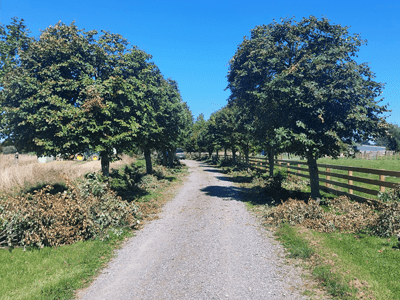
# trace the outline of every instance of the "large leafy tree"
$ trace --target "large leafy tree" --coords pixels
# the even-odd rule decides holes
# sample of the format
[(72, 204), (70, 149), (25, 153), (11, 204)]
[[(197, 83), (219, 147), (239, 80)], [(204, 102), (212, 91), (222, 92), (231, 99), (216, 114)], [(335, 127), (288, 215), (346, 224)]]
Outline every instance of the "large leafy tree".
[(161, 142), (158, 149), (162, 151), (164, 164), (166, 164), (167, 159), (166, 154), (168, 152), (168, 162), (169, 166), (172, 166), (176, 149), (183, 146), (187, 137), (188, 137), (192, 120), (191, 112), (188, 108), (187, 104), (182, 101), (177, 82), (171, 79), (166, 79), (163, 84), (163, 90), (165, 93), (165, 99), (163, 107), (163, 114), (158, 121), (162, 128), (162, 131), (160, 136)]
[(268, 25), (258, 26), (253, 29), (249, 38), (245, 38), (230, 63), (230, 70), (228, 75), (229, 87), (232, 93), (230, 99), (248, 109), (264, 122), (265, 128), (287, 142), (286, 149), (291, 152), (307, 158), (310, 173), (311, 195), (314, 199), (319, 196), (319, 181), (316, 160), (325, 155), (336, 157), (355, 143), (381, 135), (384, 130), (385, 124), (382, 114), (387, 111), (386, 106), (380, 106), (378, 98), (381, 94), (383, 84), (374, 81), (374, 74), (366, 63), (358, 64), (354, 59), (361, 45), (365, 43), (358, 34), (350, 35), (347, 27), (331, 24), (329, 20), (324, 18), (320, 20), (312, 16), (298, 22), (292, 19), (283, 19), (280, 23), (274, 22)]
[(154, 66), (148, 62), (151, 56), (136, 48), (128, 48), (128, 43), (121, 35), (105, 32), (96, 40), (97, 30), (89, 31), (79, 30), (73, 23), (69, 26), (60, 22), (43, 31), (38, 39), (30, 42), (28, 48), (18, 51), (18, 65), (5, 74), (1, 96), (1, 104), (3, 109), (2, 128), (2, 137), (12, 141), (17, 147), (36, 152), (39, 155), (53, 155), (83, 151), (89, 149), (100, 152), (103, 174), (108, 175), (110, 158), (114, 148), (121, 150), (131, 148), (147, 111), (151, 109), (145, 96), (148, 88), (143, 82), (142, 77), (153, 70)]

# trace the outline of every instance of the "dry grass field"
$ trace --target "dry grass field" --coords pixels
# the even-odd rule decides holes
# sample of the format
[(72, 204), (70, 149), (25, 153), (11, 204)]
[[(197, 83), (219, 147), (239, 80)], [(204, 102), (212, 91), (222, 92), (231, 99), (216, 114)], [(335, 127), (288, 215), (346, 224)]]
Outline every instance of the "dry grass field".
[[(83, 175), (89, 172), (100, 171), (100, 161), (54, 161), (46, 163), (39, 163), (36, 156), (33, 156), (25, 154), (19, 155), (18, 163), (15, 162), (15, 158), (13, 154), (6, 155), (0, 154), (0, 191), (7, 192), (17, 191), (27, 187), (31, 187), (46, 183), (60, 183), (64, 181), (64, 177), (74, 179)], [(122, 155), (122, 160), (112, 163), (110, 167), (113, 168), (117, 168), (120, 166), (133, 163), (135, 159), (126, 155)]]

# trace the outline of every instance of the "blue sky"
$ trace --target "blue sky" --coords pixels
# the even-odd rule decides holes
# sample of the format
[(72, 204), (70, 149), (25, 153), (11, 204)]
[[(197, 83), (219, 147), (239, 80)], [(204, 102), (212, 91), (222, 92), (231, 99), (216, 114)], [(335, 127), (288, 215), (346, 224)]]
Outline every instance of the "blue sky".
[(227, 85), (228, 62), (235, 53), (237, 47), (256, 25), (268, 24), (283, 17), (294, 17), (298, 20), (313, 15), (319, 18), (326, 17), (333, 23), (350, 26), (350, 33), (359, 33), (363, 39), (368, 39), (368, 44), (361, 47), (357, 62), (370, 62), (371, 69), (376, 75), (376, 81), (386, 83), (382, 104), (388, 104), (392, 112), (387, 121), (400, 125), (400, 4), (398, 0), (377, 0), (295, 1), (276, 1), (262, 0), (232, 1), (206, 0), (199, 1), (185, 0), (128, 1), (78, 0), (61, 1), (35, 0), (0, 0), (0, 23), (9, 24), (13, 16), (24, 19), (33, 36), (38, 36), (41, 30), (60, 21), (69, 24), (74, 21), (78, 28), (89, 30), (106, 30), (123, 35), (130, 42), (153, 56), (153, 60), (165, 76), (177, 81), (184, 101), (188, 103), (195, 118), (203, 112), (207, 120), (211, 113), (226, 105), (229, 91), (224, 91)]

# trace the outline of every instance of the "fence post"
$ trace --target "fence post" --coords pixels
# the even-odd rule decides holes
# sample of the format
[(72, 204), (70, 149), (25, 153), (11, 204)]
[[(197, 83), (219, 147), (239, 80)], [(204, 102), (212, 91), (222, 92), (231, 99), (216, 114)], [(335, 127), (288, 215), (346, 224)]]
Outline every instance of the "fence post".
[[(379, 180), (381, 181), (385, 181), (385, 175), (379, 175)], [(380, 186), (380, 192), (385, 192), (385, 187), (384, 186)]]
[(289, 177), (290, 167), (290, 163), (287, 163), (287, 173)]
[[(353, 171), (350, 171), (349, 169), (348, 174), (349, 176), (353, 176)], [(349, 178), (348, 183), (349, 185), (353, 185), (353, 180), (350, 180)], [(353, 189), (349, 188), (348, 192), (350, 193), (348, 194), (353, 194)]]
[[(325, 183), (325, 186), (329, 188), (330, 188), (333, 186), (329, 183)], [(326, 175), (326, 179), (329, 180), (331, 179), (330, 175)], [(326, 168), (326, 172), (330, 172), (331, 171), (330, 168)]]
[(279, 168), (281, 171), (281, 162), (280, 161), (278, 162)]

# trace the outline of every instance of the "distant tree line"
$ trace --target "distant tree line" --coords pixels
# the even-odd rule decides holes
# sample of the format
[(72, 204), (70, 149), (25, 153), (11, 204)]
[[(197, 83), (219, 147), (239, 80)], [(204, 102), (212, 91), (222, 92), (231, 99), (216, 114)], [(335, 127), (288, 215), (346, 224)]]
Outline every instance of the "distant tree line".
[(102, 173), (107, 176), (114, 147), (119, 153), (139, 149), (145, 154), (147, 172), (152, 173), (151, 153), (156, 149), (164, 154), (173, 152), (189, 136), (193, 120), (189, 107), (182, 101), (177, 82), (164, 78), (157, 66), (151, 60), (151, 55), (129, 44), (121, 35), (102, 30), (99, 36), (96, 30), (87, 31), (79, 29), (74, 23), (67, 25), (60, 22), (43, 30), (38, 38), (29, 37), (29, 31), (23, 21), (13, 18), (9, 26), (0, 25), (0, 100), (1, 104), (0, 125), (0, 138), (6, 140), (6, 144), (14, 146), (18, 149), (43, 155), (73, 154), (88, 150), (100, 153)]

